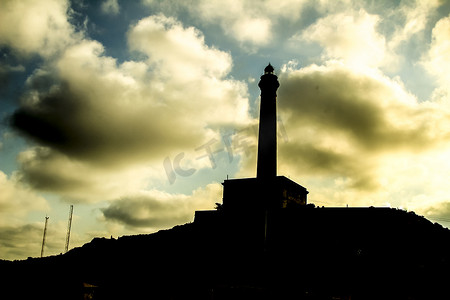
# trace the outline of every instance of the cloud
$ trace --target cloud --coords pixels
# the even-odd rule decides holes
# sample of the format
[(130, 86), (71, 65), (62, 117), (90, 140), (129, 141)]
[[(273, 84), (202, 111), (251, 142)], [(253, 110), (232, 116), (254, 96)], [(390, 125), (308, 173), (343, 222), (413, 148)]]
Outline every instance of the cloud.
[(267, 44), (272, 34), (272, 22), (268, 15), (251, 3), (247, 1), (237, 1), (233, 0), (228, 2), (218, 1), (201, 1), (197, 4), (189, 7), (190, 13), (197, 15), (205, 22), (211, 24), (218, 22), (226, 35), (240, 42), (258, 46)]
[(128, 34), (128, 40), (131, 49), (139, 51), (148, 55), (149, 62), (154, 63), (160, 63), (158, 71), (164, 73), (169, 72), (171, 76), (175, 76), (177, 80), (189, 80), (196, 79), (200, 76), (212, 76), (220, 78), (228, 74), (231, 69), (232, 63), (231, 56), (227, 53), (206, 45), (202, 33), (193, 27), (184, 28), (180, 22), (173, 18), (162, 15), (148, 17), (140, 20), (136, 25), (132, 27)]
[(20, 166), (19, 170), (15, 173), (17, 180), (37, 190), (46, 191), (56, 193), (65, 200), (72, 203), (91, 203), (103, 201), (116, 198), (119, 195), (125, 195), (145, 187), (148, 183), (148, 178), (153, 172), (146, 166), (136, 166), (132, 165), (127, 168), (123, 167), (116, 169), (110, 169), (98, 168), (82, 161), (75, 160), (59, 152), (47, 147), (33, 147), (19, 153), (17, 160)]
[(128, 196), (112, 202), (107, 208), (102, 209), (103, 214), (106, 221), (112, 221), (121, 223), (132, 228), (157, 228), (168, 227), (192, 221), (195, 210), (214, 209), (214, 202), (220, 202), (221, 194), (221, 188), (220, 184), (210, 184), (203, 188), (199, 188), (190, 195), (178, 194), (171, 194), (155, 190), (147, 191), (143, 191), (137, 194)]
[[(306, 56), (308, 60), (314, 59), (321, 62), (333, 59), (339, 60), (353, 67), (367, 68), (365, 67), (378, 68), (392, 74), (402, 72), (405, 68), (410, 70), (416, 67), (414, 63), (426, 49), (430, 27), (438, 15), (438, 10), (442, 5), (441, 1), (428, 1), (417, 0), (406, 2), (402, 1), (398, 3), (390, 2), (381, 2), (367, 3), (351, 1), (338, 1), (334, 3), (323, 1), (313, 8), (317, 15), (304, 17), (306, 28), (300, 26), (290, 39), (288, 45)], [(317, 57), (316, 45), (322, 48), (321, 58)]]
[(342, 59), (346, 63), (353, 66), (376, 66), (383, 62), (385, 55), (385, 38), (376, 31), (377, 26), (380, 21), (380, 16), (370, 14), (362, 9), (358, 11), (346, 12), (331, 14), (319, 19), (314, 23), (292, 38), (302, 41), (311, 42), (315, 42), (324, 48), (325, 59)]
[(347, 68), (340, 64), (331, 63), (327, 66), (319, 66), (313, 65), (300, 70), (286, 73), (282, 77), (283, 84), (280, 88), (280, 109), (292, 116), (299, 116), (291, 121), (300, 124), (305, 121), (331, 132), (344, 134), (349, 142), (363, 148), (377, 151), (385, 149), (394, 149), (411, 146), (419, 150), (432, 145), (448, 135), (444, 132), (435, 132), (437, 126), (448, 125), (446, 121), (449, 112), (430, 102), (419, 103), (416, 98), (405, 90), (401, 82), (390, 79), (377, 72), (364, 73)]
[(62, 50), (74, 41), (77, 35), (68, 20), (69, 5), (68, 1), (51, 0), (35, 1), (29, 0), (21, 1), (8, 0), (0, 2), (0, 45), (11, 47), (23, 55), (29, 55), (37, 53), (45, 58), (53, 55)]
[(442, 4), (440, 1), (436, 0), (429, 1), (419, 0), (407, 2), (403, 3), (402, 2), (399, 8), (392, 12), (394, 18), (401, 21), (396, 27), (394, 32), (389, 42), (389, 48), (395, 49), (405, 42), (408, 42), (412, 36), (416, 35), (426, 29), (428, 23), (438, 7)]
[(272, 37), (271, 29), (272, 23), (270, 19), (264, 18), (248, 18), (244, 19), (240, 19), (234, 22), (231, 29), (234, 36), (237, 40), (242, 41), (250, 42), (257, 45), (263, 45), (268, 43)]
[(120, 10), (120, 6), (119, 5), (118, 0), (105, 0), (101, 5), (101, 11), (105, 14), (115, 15), (119, 14)]
[(183, 195), (171, 195), (163, 194), (160, 192), (152, 191), (154, 192), (143, 192), (139, 195), (125, 197), (113, 203), (107, 208), (102, 210), (105, 218), (108, 220), (112, 220), (120, 222), (132, 227), (167, 227), (172, 225), (185, 223), (191, 218), (184, 212), (185, 202), (187, 197)]
[(438, 221), (450, 222), (450, 202), (446, 201), (445, 202), (441, 202), (434, 205), (422, 209), (421, 212), (428, 218)]
[[(39, 257), (41, 252), (43, 233), (45, 220), (43, 215), (41, 222), (33, 222), (20, 224), (0, 226), (0, 258), (12, 260), (15, 259), (25, 259), (28, 257)], [(62, 253), (64, 251), (67, 223), (62, 221), (55, 221), (51, 216), (48, 221), (45, 247), (44, 248), (44, 256), (55, 255)], [(76, 233), (72, 232), (70, 245), (82, 246)], [(85, 240), (82, 242), (86, 242), (89, 240)]]
[[(187, 12), (194, 17), (199, 24), (209, 26), (214, 26), (218, 25), (226, 36), (236, 41), (245, 48), (253, 50), (257, 48), (267, 46), (271, 41), (274, 35), (278, 22), (285, 20), (294, 21), (299, 19), (303, 9), (308, 3), (308, 1), (289, 0), (276, 1), (272, 0), (260, 1), (257, 6), (253, 1), (232, 0), (224, 2), (219, 0), (202, 0), (193, 2), (165, 1), (150, 1), (143, 1), (149, 6), (175, 15)], [(329, 1), (320, 1), (324, 3)]]
[(27, 224), (20, 226), (0, 226), (0, 259), (24, 259), (30, 256), (38, 257), (40, 254), (41, 245), (42, 241), (43, 225), (33, 223), (35, 224)]
[(10, 224), (11, 222), (15, 223), (18, 218), (26, 216), (26, 214), (32, 211), (43, 211), (48, 208), (47, 201), (42, 197), (35, 194), (35, 192), (20, 183), (16, 177), (10, 178), (4, 173), (0, 171), (0, 190), (2, 191), (0, 194), (0, 217), (1, 215), (0, 225)]
[(450, 76), (447, 71), (450, 66), (450, 45), (449, 41), (450, 35), (450, 17), (446, 17), (439, 20), (435, 25), (432, 31), (432, 40), (428, 52), (422, 59), (422, 63), (429, 73), (433, 75), (436, 79), (440, 87), (448, 91), (448, 87), (450, 84)]

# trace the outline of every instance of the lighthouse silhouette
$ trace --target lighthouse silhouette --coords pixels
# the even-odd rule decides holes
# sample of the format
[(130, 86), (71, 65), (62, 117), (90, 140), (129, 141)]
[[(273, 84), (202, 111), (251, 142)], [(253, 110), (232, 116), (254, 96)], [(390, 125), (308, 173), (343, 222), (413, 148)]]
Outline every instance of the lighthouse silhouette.
[(259, 128), (258, 146), (257, 167), (257, 178), (263, 180), (274, 180), (277, 174), (277, 119), (276, 104), (277, 90), (280, 85), (277, 77), (274, 73), (274, 69), (270, 63), (264, 70), (264, 72), (258, 85), (261, 90), (260, 119)]
[[(257, 171), (257, 176), (253, 178), (227, 179), (222, 183), (223, 187), (223, 202), (220, 213), (231, 217), (225, 219), (240, 220), (244, 220), (242, 224), (250, 224), (260, 216), (267, 215), (280, 210), (293, 208), (306, 205), (308, 192), (306, 188), (291, 180), (283, 176), (277, 176), (277, 90), (280, 85), (278, 78), (275, 74), (273, 66), (269, 63), (261, 77), (258, 85), (261, 91), (260, 118), (258, 140)], [(203, 220), (214, 218), (216, 211), (197, 211), (195, 215), (195, 222), (201, 222)]]

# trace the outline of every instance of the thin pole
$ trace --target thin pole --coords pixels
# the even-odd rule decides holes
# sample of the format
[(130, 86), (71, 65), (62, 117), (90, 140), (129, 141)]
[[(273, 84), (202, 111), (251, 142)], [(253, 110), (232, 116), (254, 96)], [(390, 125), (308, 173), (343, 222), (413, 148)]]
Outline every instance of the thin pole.
[(43, 236), (41, 251), (40, 257), (42, 258), (43, 257), (45, 244), (46, 236), (48, 221), (49, 217), (47, 215), (45, 218), (45, 222)]
[(66, 239), (65, 250), (65, 254), (68, 250), (69, 246), (70, 236), (72, 221), (73, 209), (73, 205), (70, 205), (69, 217), (68, 224)]

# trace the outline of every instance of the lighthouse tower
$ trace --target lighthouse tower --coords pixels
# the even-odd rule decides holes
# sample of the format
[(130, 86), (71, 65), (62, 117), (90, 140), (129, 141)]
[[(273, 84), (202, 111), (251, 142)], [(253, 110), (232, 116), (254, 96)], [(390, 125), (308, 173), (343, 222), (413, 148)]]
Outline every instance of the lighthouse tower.
[(274, 73), (274, 69), (270, 63), (264, 70), (264, 72), (258, 85), (261, 91), (260, 118), (259, 129), (258, 146), (257, 169), (257, 178), (263, 180), (274, 180), (277, 174), (277, 132), (276, 93), (279, 86), (278, 78)]

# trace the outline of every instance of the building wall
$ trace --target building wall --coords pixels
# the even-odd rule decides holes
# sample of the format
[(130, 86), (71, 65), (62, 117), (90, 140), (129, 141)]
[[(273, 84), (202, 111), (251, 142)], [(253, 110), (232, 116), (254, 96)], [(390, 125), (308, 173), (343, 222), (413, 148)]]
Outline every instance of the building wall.
[(261, 180), (257, 178), (238, 179), (226, 180), (224, 182), (223, 203), (224, 209), (228, 211), (247, 210), (255, 210), (269, 208), (287, 208), (298, 205), (306, 205), (308, 191), (302, 186), (283, 176), (278, 176), (273, 181)]

